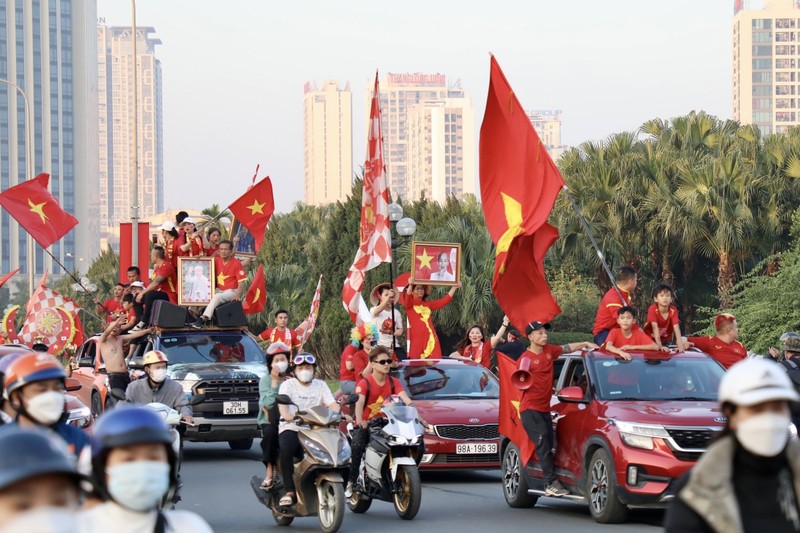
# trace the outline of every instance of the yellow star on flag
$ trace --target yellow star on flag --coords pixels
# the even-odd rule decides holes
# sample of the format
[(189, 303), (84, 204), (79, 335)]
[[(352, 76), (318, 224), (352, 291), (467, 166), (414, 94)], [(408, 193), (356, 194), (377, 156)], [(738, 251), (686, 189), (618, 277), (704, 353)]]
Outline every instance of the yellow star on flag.
[(226, 278), (231, 276), (227, 276), (223, 273), (221, 273), (217, 275), (217, 285), (220, 286), (224, 285)]
[(418, 255), (416, 256), (420, 263), (419, 269), (426, 268), (431, 269), (431, 262), (434, 257), (427, 254), (427, 251), (424, 247), (422, 255)]
[(511, 403), (514, 408), (515, 408), (517, 415), (517, 417), (521, 419), (520, 410), (520, 401), (516, 401), (512, 400)]
[(267, 203), (263, 203), (259, 204), (258, 200), (254, 198), (253, 204), (252, 204), (246, 207), (251, 210), (251, 215), (255, 215), (256, 213), (263, 214), (264, 214), (263, 209), (263, 208), (266, 204)]
[(381, 408), (384, 402), (383, 396), (381, 394), (374, 403), (367, 405), (370, 411), (370, 419), (380, 414)]
[(504, 205), (504, 210), (508, 227), (505, 233), (502, 235), (497, 244), (496, 253), (507, 252), (513, 239), (525, 230), (522, 225), (522, 216), (521, 203), (504, 193), (501, 193)]
[(40, 216), (42, 223), (46, 223), (48, 218), (44, 213), (43, 209), (47, 202), (43, 202), (39, 204), (33, 204), (32, 200), (28, 199), (28, 203), (30, 207), (30, 211), (34, 212)]

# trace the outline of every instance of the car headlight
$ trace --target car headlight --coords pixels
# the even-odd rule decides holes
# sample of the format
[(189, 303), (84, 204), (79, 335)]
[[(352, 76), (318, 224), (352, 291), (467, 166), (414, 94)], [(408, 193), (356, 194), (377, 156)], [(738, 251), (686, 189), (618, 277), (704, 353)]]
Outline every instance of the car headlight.
[(429, 424), (425, 426), (424, 427), (425, 433), (428, 434), (432, 435), (436, 435), (435, 426)]
[(300, 441), (304, 448), (319, 462), (325, 464), (333, 464), (333, 459), (330, 453), (329, 453), (313, 441), (307, 438), (301, 437)]
[(615, 420), (611, 421), (618, 428), (620, 436), (624, 443), (632, 447), (650, 450), (654, 450), (654, 443), (653, 438), (668, 438), (669, 434), (663, 426), (642, 424), (637, 424)]

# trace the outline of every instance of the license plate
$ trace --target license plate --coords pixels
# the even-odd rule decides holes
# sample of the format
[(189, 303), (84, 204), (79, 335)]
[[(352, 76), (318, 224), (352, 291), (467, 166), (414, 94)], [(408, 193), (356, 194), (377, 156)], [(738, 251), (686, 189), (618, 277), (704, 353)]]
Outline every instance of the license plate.
[(463, 443), (456, 445), (456, 454), (490, 454), (497, 453), (497, 443)]
[(230, 402), (223, 402), (223, 415), (237, 415), (248, 414), (248, 402), (232, 401)]

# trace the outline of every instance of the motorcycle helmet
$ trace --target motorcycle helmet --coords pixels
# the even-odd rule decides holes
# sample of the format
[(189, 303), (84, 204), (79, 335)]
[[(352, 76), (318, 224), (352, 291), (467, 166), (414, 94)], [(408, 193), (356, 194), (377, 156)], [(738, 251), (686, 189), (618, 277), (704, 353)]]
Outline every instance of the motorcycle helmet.
[(17, 426), (9, 426), (0, 433), (0, 491), (26, 480), (37, 476), (51, 474), (62, 475), (71, 479), (75, 482), (76, 487), (84, 477), (77, 472), (75, 456), (69, 452), (65, 442), (52, 432), (39, 429), (23, 429)]
[(144, 354), (143, 358), (142, 367), (152, 364), (161, 363), (168, 363), (168, 359), (167, 355), (163, 352), (159, 350), (152, 350)]
[(91, 437), (92, 467), (94, 485), (106, 499), (110, 498), (107, 491), (105, 475), (107, 459), (110, 452), (114, 448), (138, 444), (161, 443), (165, 445), (170, 466), (170, 488), (177, 486), (177, 458), (172, 446), (173, 434), (161, 416), (146, 408), (133, 406), (129, 407), (121, 406), (104, 414), (98, 418)]
[(780, 338), (782, 345), (781, 350), (786, 351), (800, 353), (800, 335), (794, 332), (785, 332)]
[(66, 372), (60, 363), (52, 356), (46, 353), (36, 352), (23, 355), (17, 359), (6, 369), (4, 383), (5, 390), (4, 394), (7, 399), (14, 391), (19, 389), (26, 385), (31, 383), (53, 379), (59, 379), (63, 381), (66, 377)]
[(291, 350), (289, 346), (282, 342), (275, 342), (270, 344), (267, 348), (265, 352), (267, 358), (266, 361), (267, 367), (271, 372), (272, 368), (272, 363), (275, 355), (282, 354), (286, 355), (287, 362), (291, 362)]

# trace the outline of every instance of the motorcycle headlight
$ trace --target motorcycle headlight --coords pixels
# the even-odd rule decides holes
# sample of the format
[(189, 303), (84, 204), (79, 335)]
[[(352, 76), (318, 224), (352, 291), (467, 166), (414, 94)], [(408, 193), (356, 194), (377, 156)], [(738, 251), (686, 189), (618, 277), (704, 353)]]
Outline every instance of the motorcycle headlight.
[(308, 453), (312, 455), (318, 462), (325, 464), (333, 464), (333, 459), (330, 453), (325, 450), (316, 443), (310, 439), (301, 437), (301, 443)]
[(391, 435), (388, 440), (390, 444), (401, 445), (408, 445), (409, 443), (408, 439), (404, 437), (397, 435)]
[(337, 464), (341, 464), (347, 462), (351, 457), (351, 449), (350, 445), (345, 442), (339, 451), (337, 457)]

